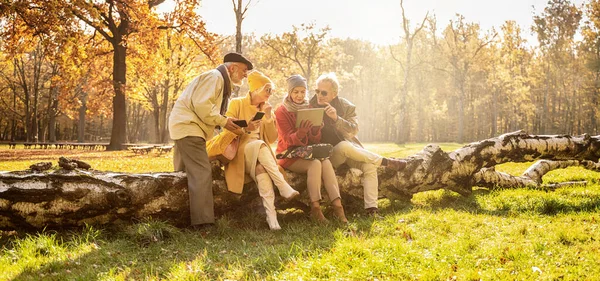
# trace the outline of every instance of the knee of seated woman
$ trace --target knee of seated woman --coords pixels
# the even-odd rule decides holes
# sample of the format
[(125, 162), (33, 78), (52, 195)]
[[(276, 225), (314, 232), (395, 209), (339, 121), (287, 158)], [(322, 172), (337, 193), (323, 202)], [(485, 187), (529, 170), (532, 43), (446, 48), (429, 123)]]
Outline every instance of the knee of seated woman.
[(321, 165), (324, 166), (332, 166), (331, 161), (328, 159), (324, 159), (322, 160), (321, 161)]
[(322, 165), (320, 160), (316, 159), (312, 159), (314, 160), (308, 160), (310, 161), (309, 166), (309, 168), (318, 168), (320, 169)]

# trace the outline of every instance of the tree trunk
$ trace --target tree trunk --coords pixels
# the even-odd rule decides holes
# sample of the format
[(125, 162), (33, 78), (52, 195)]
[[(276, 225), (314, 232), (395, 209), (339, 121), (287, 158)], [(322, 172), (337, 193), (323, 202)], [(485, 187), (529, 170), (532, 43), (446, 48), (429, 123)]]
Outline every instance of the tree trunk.
[(160, 143), (162, 138), (160, 123), (160, 108), (153, 105), (153, 110), (152, 112), (154, 124), (155, 134), (155, 141), (156, 143)]
[(461, 83), (459, 86), (458, 108), (457, 117), (457, 121), (458, 125), (457, 130), (457, 140), (455, 140), (459, 143), (463, 143), (464, 141), (464, 122), (465, 112), (464, 107), (465, 107), (464, 103), (465, 95), (464, 89), (464, 85)]
[[(0, 173), (0, 229), (58, 227), (70, 226), (112, 224), (150, 216), (160, 219), (168, 220), (177, 225), (187, 225), (189, 221), (189, 210), (186, 178), (184, 173), (136, 174), (120, 174), (96, 172), (58, 170), (48, 174), (36, 174), (29, 171), (8, 173)], [(409, 199), (414, 194), (430, 190), (445, 189), (467, 196), (471, 194), (473, 186), (512, 188), (541, 186), (541, 176), (554, 169), (577, 165), (595, 171), (600, 170), (600, 136), (557, 136), (527, 135), (521, 131), (467, 145), (448, 154), (435, 145), (429, 145), (420, 152), (407, 158), (408, 164), (404, 170), (396, 172), (380, 167), (378, 171), (380, 186), (380, 196), (392, 199)], [(222, 169), (213, 165), (213, 188), (217, 215), (233, 209), (251, 208), (250, 203), (261, 205), (254, 183), (246, 185), (241, 197), (227, 191)], [(362, 199), (361, 171), (343, 166), (336, 172), (343, 200)], [(527, 162), (536, 159), (546, 159), (533, 164), (522, 176), (513, 176), (493, 170), (495, 165), (508, 162)], [(304, 194), (294, 203), (308, 202), (306, 191), (306, 175), (289, 174), (289, 183)]]
[(169, 95), (171, 87), (170, 84), (170, 79), (167, 79), (165, 83), (165, 88), (163, 94), (162, 101), (160, 107), (159, 128), (159, 143), (164, 143), (165, 145), (168, 141), (168, 131), (167, 127), (168, 127), (167, 113), (169, 102)]
[(58, 109), (58, 99), (53, 95), (50, 102), (51, 103), (49, 109), (48, 113), (49, 117), (48, 125), (49, 139), (48, 139), (50, 143), (56, 142), (57, 138), (56, 137), (56, 120)]
[(241, 4), (242, 0), (238, 0), (238, 10), (234, 11), (236, 12), (236, 52), (241, 54), (242, 52), (242, 32), (241, 32), (243, 17), (241, 9), (242, 9)]
[[(16, 133), (17, 125), (16, 118), (16, 114), (13, 113), (12, 117), (11, 126), (11, 136), (10, 141), (13, 142), (16, 140)], [(16, 91), (14, 87), (12, 87), (13, 93), (13, 103), (12, 109), (15, 111), (17, 111), (16, 104), (16, 95), (17, 97)]]
[(497, 129), (498, 109), (498, 101), (497, 103), (498, 90), (493, 91), (497, 93), (492, 94), (492, 99), (491, 118), (491, 136), (493, 136), (497, 135)]
[(402, 89), (400, 95), (400, 111), (399, 118), (400, 118), (398, 131), (400, 135), (399, 135), (398, 139), (400, 143), (405, 143), (409, 141), (408, 135), (410, 130), (410, 125), (407, 120), (409, 116), (408, 112), (407, 99), (409, 88), (410, 75), (412, 59), (412, 49), (413, 43), (411, 38), (409, 34), (406, 34), (406, 45), (407, 49), (406, 58), (406, 64), (404, 67), (404, 73)]
[(113, 122), (110, 143), (106, 150), (122, 150), (127, 137), (126, 131), (127, 121), (125, 91), (126, 93), (126, 47), (122, 45), (123, 41), (115, 39), (115, 43), (113, 43), (114, 50), (113, 61), (113, 86), (115, 93), (113, 100)]
[(79, 143), (83, 143), (85, 140), (85, 127), (86, 123), (87, 101), (87, 94), (83, 92), (82, 93), (81, 105), (79, 109), (79, 112), (77, 139)]

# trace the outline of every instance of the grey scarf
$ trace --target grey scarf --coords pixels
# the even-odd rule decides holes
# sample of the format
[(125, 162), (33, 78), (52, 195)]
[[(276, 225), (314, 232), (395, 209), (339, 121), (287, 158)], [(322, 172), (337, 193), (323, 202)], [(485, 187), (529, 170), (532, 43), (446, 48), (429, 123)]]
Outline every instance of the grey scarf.
[(303, 103), (299, 104), (296, 103), (292, 101), (291, 97), (288, 95), (284, 98), (283, 104), (288, 111), (289, 112), (296, 112), (300, 109), (305, 109), (309, 107), (309, 103), (307, 99), (304, 99)]

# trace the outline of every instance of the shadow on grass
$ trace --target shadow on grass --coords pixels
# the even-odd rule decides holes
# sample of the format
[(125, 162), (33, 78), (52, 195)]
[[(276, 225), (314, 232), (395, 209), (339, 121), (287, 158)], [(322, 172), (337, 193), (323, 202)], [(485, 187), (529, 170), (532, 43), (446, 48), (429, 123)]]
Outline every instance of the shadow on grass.
[[(23, 263), (21, 272), (14, 275), (13, 280), (86, 280), (109, 279), (172, 279), (205, 280), (228, 279), (239, 280), (276, 278), (279, 273), (301, 260), (328, 252), (335, 246), (340, 234), (353, 233), (368, 233), (375, 221), (364, 214), (362, 201), (345, 198), (345, 209), (351, 224), (347, 226), (335, 223), (327, 207), (324, 214), (333, 221), (324, 226), (308, 221), (306, 213), (298, 209), (292, 209), (278, 216), (283, 230), (276, 232), (269, 231), (263, 215), (256, 212), (239, 211), (230, 213), (220, 218), (214, 227), (198, 231), (176, 228), (163, 222), (147, 221), (125, 226), (108, 228), (94, 231), (90, 228), (80, 229), (72, 233), (66, 231), (58, 232), (58, 238), (48, 242), (48, 233), (33, 235), (30, 244), (22, 243), (28, 238), (9, 237), (3, 251), (3, 257), (13, 255), (13, 263)], [(441, 190), (417, 194), (411, 201), (400, 201), (380, 200), (380, 214), (385, 217), (424, 209), (433, 212), (442, 212), (448, 210), (496, 216), (512, 216), (523, 213), (551, 216), (563, 213), (597, 211), (600, 205), (600, 192), (597, 188), (590, 191), (583, 189), (565, 189), (553, 192), (532, 189), (510, 190), (475, 189), (470, 196), (464, 197), (452, 192)], [(27, 259), (38, 259), (37, 263), (27, 265)]]
[(592, 212), (600, 210), (600, 191), (590, 191), (584, 188), (578, 189), (564, 189), (560, 191), (550, 191), (548, 190), (523, 188), (518, 190), (492, 190), (481, 188), (479, 189), (474, 189), (470, 196), (462, 196), (452, 192), (442, 190), (426, 192), (415, 196), (410, 204), (410, 210), (417, 208), (430, 210), (434, 212), (446, 210), (450, 209), (465, 212), (498, 216), (512, 216), (522, 213), (553, 216), (559, 214), (579, 212)]
[[(275, 232), (269, 230), (263, 215), (235, 213), (219, 218), (215, 226), (200, 230), (179, 229), (165, 223), (151, 220), (126, 226), (100, 229), (91, 234), (90, 228), (79, 229), (75, 231), (43, 232), (23, 238), (14, 238), (2, 251), (15, 253), (14, 263), (24, 262), (28, 259), (37, 259), (40, 265), (23, 265), (24, 270), (11, 280), (58, 280), (143, 279), (154, 278), (201, 280), (232, 279), (236, 280), (261, 279), (274, 275), (295, 259), (318, 254), (331, 248), (335, 243), (335, 233), (347, 226), (332, 222), (326, 225), (321, 225), (308, 221), (304, 213), (298, 210), (279, 216), (283, 230)], [(55, 243), (44, 243), (40, 242), (56, 234)], [(24, 245), (22, 241), (32, 240)], [(53, 260), (46, 263), (42, 260)], [(19, 257), (19, 253), (27, 255)]]

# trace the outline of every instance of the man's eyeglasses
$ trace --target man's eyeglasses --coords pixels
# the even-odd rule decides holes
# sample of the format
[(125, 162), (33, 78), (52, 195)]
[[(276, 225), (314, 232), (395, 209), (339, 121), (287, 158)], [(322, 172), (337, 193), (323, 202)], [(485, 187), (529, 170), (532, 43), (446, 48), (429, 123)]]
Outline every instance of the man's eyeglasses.
[(320, 90), (316, 89), (315, 92), (317, 94), (319, 94), (323, 96), (327, 96), (328, 92), (323, 90)]

